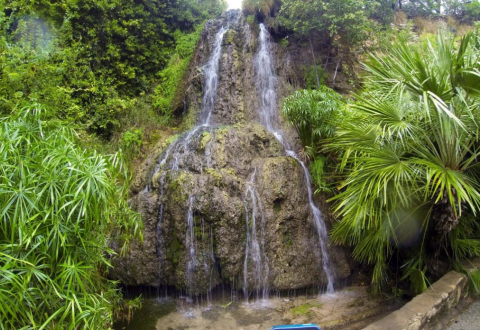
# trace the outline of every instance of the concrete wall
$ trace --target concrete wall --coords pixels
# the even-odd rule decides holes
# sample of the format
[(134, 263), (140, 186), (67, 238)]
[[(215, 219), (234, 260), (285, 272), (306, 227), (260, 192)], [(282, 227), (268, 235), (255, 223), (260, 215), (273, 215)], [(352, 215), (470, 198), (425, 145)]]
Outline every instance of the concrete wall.
[[(400, 309), (390, 314), (384, 318), (366, 327), (362, 330), (435, 330), (443, 328), (442, 321), (447, 316), (449, 311), (463, 301), (469, 295), (468, 286), (469, 282), (468, 277), (455, 271), (451, 271), (436, 282), (423, 293), (414, 298)], [(480, 258), (477, 258), (464, 264), (471, 272), (480, 269)]]

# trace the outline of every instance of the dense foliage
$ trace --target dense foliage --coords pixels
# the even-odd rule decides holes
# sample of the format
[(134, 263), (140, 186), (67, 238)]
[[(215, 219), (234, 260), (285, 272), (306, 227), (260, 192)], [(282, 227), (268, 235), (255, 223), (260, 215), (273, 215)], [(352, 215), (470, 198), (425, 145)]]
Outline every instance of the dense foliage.
[(368, 18), (368, 13), (365, 9), (366, 3), (362, 0), (335, 0), (331, 1), (315, 0), (304, 1), (294, 0), (284, 0), (278, 18), (282, 25), (298, 34), (311, 37), (311, 33), (316, 33), (318, 38), (329, 40), (335, 43), (347, 46), (353, 46), (365, 40), (371, 28)]
[(312, 159), (319, 153), (323, 146), (324, 140), (334, 136), (336, 127), (338, 123), (342, 118), (341, 110), (343, 106), (341, 95), (326, 86), (322, 86), (317, 90), (300, 90), (295, 92), (284, 100), (282, 107), (282, 114), (296, 129), (299, 135), (300, 140), (305, 148), (305, 153), (308, 158)]
[(184, 103), (182, 98), (183, 94), (179, 92), (183, 86), (185, 76), (191, 59), (198, 41), (200, 37), (203, 26), (199, 25), (194, 32), (185, 34), (178, 31), (176, 36), (177, 44), (176, 48), (167, 65), (159, 74), (160, 82), (155, 89), (153, 99), (153, 104), (157, 112), (167, 120), (172, 118), (173, 114), (179, 109), (183, 110)]
[(141, 224), (137, 215), (130, 210), (126, 201), (125, 181), (128, 179), (118, 155), (104, 156), (77, 147), (75, 132), (52, 121), (44, 122), (45, 113), (40, 105), (34, 104), (0, 120), (0, 265), (0, 329), (107, 329), (112, 321), (112, 312), (120, 297), (113, 282), (106, 280), (105, 275), (109, 265), (108, 255), (114, 253), (108, 246), (109, 242), (117, 242), (119, 250), (126, 252), (131, 235), (141, 238)]
[(50, 115), (107, 137), (120, 125), (119, 118), (136, 106), (136, 96), (149, 91), (158, 79), (157, 73), (165, 67), (176, 47), (179, 35), (194, 31), (196, 26), (208, 18), (219, 13), (224, 6), (223, 2), (215, 0), (203, 1), (198, 0), (164, 1), (147, 0), (143, 1), (121, 1), (117, 0), (89, 1), (66, 0), (58, 1), (47, 1), (7, 0), (0, 12), (0, 28), (2, 32), (0, 65), (2, 78), (0, 85), (0, 113), (7, 114), (20, 102), (38, 101), (54, 110)]
[(316, 193), (321, 192), (332, 192), (334, 181), (332, 177), (328, 177), (329, 173), (335, 165), (335, 155), (324, 151), (326, 142), (335, 135), (336, 128), (340, 121), (345, 119), (347, 108), (345, 107), (344, 98), (332, 89), (322, 85), (318, 90), (300, 90), (295, 92), (290, 96), (285, 99), (282, 105), (282, 114), (295, 128), (304, 147), (302, 154), (305, 160), (310, 161), (308, 163), (311, 175), (316, 187)]
[(353, 113), (349, 121), (340, 121), (335, 140), (329, 146), (342, 157), (341, 167), (345, 175), (341, 193), (334, 198), (340, 222), (333, 230), (333, 237), (336, 242), (354, 246), (353, 255), (360, 262), (374, 265), (372, 284), (375, 293), (387, 285), (392, 258), (402, 265), (404, 277), (409, 279), (415, 291), (420, 292), (426, 288), (428, 274), (435, 274), (439, 260), (450, 260), (451, 265), (460, 270), (463, 258), (480, 255), (480, 232), (476, 215), (480, 206), (479, 127), (480, 77), (479, 38), (469, 33), (457, 43), (452, 37), (440, 34), (435, 41), (417, 45), (402, 41), (395, 43), (388, 54), (371, 56), (366, 66), (365, 89), (351, 106)]

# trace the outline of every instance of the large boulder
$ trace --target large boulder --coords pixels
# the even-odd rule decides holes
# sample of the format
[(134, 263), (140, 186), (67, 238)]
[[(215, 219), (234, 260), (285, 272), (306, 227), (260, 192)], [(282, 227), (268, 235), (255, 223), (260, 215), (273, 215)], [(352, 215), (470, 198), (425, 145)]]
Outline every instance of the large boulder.
[[(132, 187), (132, 206), (143, 215), (144, 231), (144, 243), (132, 243), (129, 256), (115, 259), (111, 276), (128, 285), (174, 286), (192, 295), (205, 293), (220, 283), (227, 283), (238, 289), (249, 291), (295, 289), (326, 285), (327, 280), (322, 265), (322, 257), (318, 236), (312, 217), (304, 173), (298, 161), (286, 155), (283, 145), (258, 122), (259, 95), (254, 62), (257, 46), (258, 28), (249, 25), (241, 14), (229, 12), (224, 17), (207, 23), (200, 43), (194, 55), (190, 73), (183, 86), (185, 110), (196, 119), (201, 113), (203, 89), (203, 66), (212, 50), (216, 32), (223, 26), (229, 27), (223, 39), (219, 69), (219, 79), (215, 104), (212, 114), (212, 126), (198, 126), (171, 143), (166, 143), (140, 167)], [(273, 45), (272, 51), (276, 58), (277, 78), (277, 94), (281, 97), (291, 93), (292, 87), (287, 78), (281, 75), (288, 74), (291, 60), (282, 49)], [(351, 272), (344, 251), (329, 244), (328, 248), (337, 277), (345, 279)], [(292, 147), (299, 146), (294, 130), (281, 123), (283, 135)]]
[[(182, 154), (176, 171), (163, 167), (151, 177), (148, 187), (133, 197), (133, 206), (144, 216), (144, 244), (134, 243), (129, 257), (117, 259), (113, 275), (125, 284), (136, 285), (166, 285), (189, 290), (193, 295), (206, 292), (219, 283), (230, 283), (242, 289), (247, 273), (247, 287), (251, 290), (259, 289), (258, 282), (272, 289), (283, 290), (325, 285), (326, 279), (322, 266), (318, 236), (312, 219), (303, 170), (296, 160), (286, 156), (283, 147), (261, 124), (248, 124), (200, 130), (189, 140), (187, 153)], [(259, 244), (262, 267), (260, 274), (254, 270), (254, 256), (249, 255), (250, 261), (245, 269), (245, 259), (247, 248), (247, 232), (252, 230), (252, 220), (256, 221), (255, 232)], [(343, 278), (349, 275), (350, 269), (343, 260), (345, 256), (330, 247), (337, 275)], [(248, 187), (254, 187), (257, 210), (254, 220), (252, 198)], [(205, 149), (209, 149), (210, 159), (208, 167), (205, 160)], [(181, 137), (176, 143), (180, 145), (184, 142)], [(193, 222), (189, 228), (189, 216)]]

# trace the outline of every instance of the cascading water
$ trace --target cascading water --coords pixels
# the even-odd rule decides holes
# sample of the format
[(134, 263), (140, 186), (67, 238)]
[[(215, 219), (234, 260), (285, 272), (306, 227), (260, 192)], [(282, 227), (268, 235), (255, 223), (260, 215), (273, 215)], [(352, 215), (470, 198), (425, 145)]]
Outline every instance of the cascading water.
[(188, 200), (188, 209), (186, 219), (187, 217), (187, 223), (186, 238), (185, 240), (189, 258), (187, 263), (186, 276), (188, 283), (187, 289), (191, 292), (186, 291), (189, 295), (193, 295), (191, 290), (194, 286), (195, 283), (194, 278), (194, 273), (197, 267), (198, 262), (197, 257), (195, 242), (195, 235), (196, 237), (195, 228), (195, 222), (193, 210), (193, 207), (195, 199), (194, 196), (190, 196)]
[[(165, 182), (168, 171), (172, 180), (178, 174), (185, 158), (189, 156), (191, 150), (194, 150), (193, 142), (197, 141), (196, 137), (203, 131), (211, 132), (211, 117), (214, 107), (217, 92), (218, 82), (218, 73), (223, 36), (228, 29), (222, 26), (215, 36), (212, 52), (207, 63), (203, 68), (204, 78), (204, 94), (202, 102), (202, 108), (199, 117), (199, 123), (191, 130), (178, 139), (168, 147), (163, 156), (156, 165), (152, 177), (154, 178), (157, 173), (162, 172), (159, 178), (159, 211), (156, 232), (158, 244), (157, 254), (161, 259), (161, 251), (162, 241), (161, 226), (163, 222), (164, 205), (163, 200), (166, 187)], [(187, 226), (186, 239), (186, 246), (189, 252), (186, 270), (187, 288), (187, 292), (190, 297), (194, 294), (195, 280), (195, 272), (199, 269), (198, 252), (195, 245), (195, 221), (193, 213), (194, 209), (195, 196), (190, 196), (188, 200), (188, 209), (186, 217)], [(210, 237), (211, 245), (211, 250), (208, 254), (203, 251), (203, 271), (211, 278), (212, 269), (207, 264), (208, 259), (212, 265), (216, 262), (213, 253), (213, 241)], [(203, 166), (211, 167), (210, 151), (209, 146), (205, 149), (205, 164), (200, 164)], [(210, 305), (210, 296), (207, 292), (207, 299)], [(201, 234), (202, 239), (208, 235)], [(146, 187), (147, 191), (152, 187)]]
[(173, 159), (170, 170), (174, 171), (178, 171), (180, 162), (183, 155), (189, 152), (189, 148), (193, 138), (195, 136), (205, 127), (209, 127), (216, 97), (218, 84), (218, 73), (221, 51), (222, 41), (225, 33), (228, 29), (222, 26), (215, 36), (215, 39), (212, 52), (207, 64), (203, 67), (204, 77), (204, 96), (202, 102), (202, 107), (199, 118), (200, 118), (200, 122), (193, 129), (186, 133), (183, 137), (179, 139), (168, 147), (164, 155), (155, 167), (153, 176), (166, 164), (170, 155)]
[[(146, 173), (150, 167), (150, 158), (140, 167), (141, 171), (132, 182), (132, 206), (143, 215), (145, 244), (133, 242), (129, 258), (117, 258), (113, 275), (127, 285), (159, 286), (159, 291), (175, 287), (181, 290), (184, 301), (210, 304), (212, 289), (230, 288), (234, 300), (241, 289), (248, 303), (258, 299), (261, 305), (271, 292), (305, 288), (328, 282), (328, 292), (333, 289), (333, 277), (329, 267), (325, 226), (320, 212), (313, 202), (313, 194), (307, 169), (287, 143), (287, 135), (282, 130), (283, 122), (278, 111), (278, 99), (288, 91), (289, 70), (293, 64), (285, 56), (275, 60), (273, 45), (264, 26), (260, 27), (260, 37), (253, 36), (246, 18), (239, 11), (227, 13), (206, 23), (201, 42), (192, 59), (192, 68), (181, 90), (185, 95), (186, 110), (197, 114), (196, 127), (170, 141), (158, 157), (152, 172)], [(341, 251), (335, 249), (335, 271), (341, 279), (348, 276), (349, 266), (342, 262)], [(273, 74), (273, 66), (283, 66), (285, 79)], [(312, 231), (309, 224), (312, 217), (316, 230)], [(307, 184), (308, 198), (303, 185)], [(316, 262), (320, 257), (324, 263)], [(298, 160), (303, 172), (299, 171)]]
[[(246, 235), (247, 239), (246, 243), (244, 265), (244, 277), (243, 290), (247, 303), (250, 295), (248, 281), (249, 277), (253, 278), (254, 284), (253, 288), (256, 292), (256, 298), (259, 299), (261, 294), (261, 299), (267, 299), (269, 294), (268, 277), (269, 273), (268, 258), (264, 252), (265, 222), (265, 216), (259, 195), (255, 187), (256, 168), (247, 184), (245, 194), (243, 201), (245, 209), (246, 219)], [(258, 236), (257, 221), (260, 220), (260, 239)]]
[(290, 149), (278, 127), (277, 106), (277, 98), (275, 90), (275, 79), (274, 68), (271, 57), (269, 34), (263, 23), (260, 26), (260, 48), (256, 58), (257, 81), (260, 93), (261, 101), (261, 105), (260, 120), (267, 130), (274, 134), (284, 147), (287, 155), (297, 160), (303, 169), (307, 186), (309, 202), (318, 236), (320, 243), (322, 258), (322, 265), (328, 280), (327, 289), (327, 293), (334, 293), (334, 278), (326, 243), (328, 238), (326, 228), (321, 211), (316, 206), (313, 200), (313, 194), (311, 186), (310, 174), (305, 164), (299, 158), (294, 151)]
[(258, 88), (260, 92), (261, 110), (260, 114), (261, 118), (260, 122), (268, 131), (276, 133), (275, 127), (277, 126), (277, 97), (275, 89), (276, 84), (275, 82), (276, 78), (273, 72), (273, 65), (270, 53), (269, 40), (269, 35), (264, 25), (260, 23), (260, 48), (256, 58), (256, 71), (259, 79), (257, 80)]
[(218, 32), (215, 37), (214, 49), (206, 66), (204, 66), (203, 70), (205, 74), (205, 90), (203, 98), (202, 111), (200, 119), (201, 119), (201, 126), (209, 126), (216, 99), (218, 82), (218, 77), (219, 61), (221, 54), (221, 47), (224, 35), (227, 30), (227, 28), (222, 27)]

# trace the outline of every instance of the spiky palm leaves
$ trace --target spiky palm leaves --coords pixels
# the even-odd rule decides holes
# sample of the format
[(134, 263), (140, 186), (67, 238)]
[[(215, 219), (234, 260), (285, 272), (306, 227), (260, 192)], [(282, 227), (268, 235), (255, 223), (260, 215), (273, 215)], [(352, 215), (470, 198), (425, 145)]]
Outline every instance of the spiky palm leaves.
[(316, 153), (319, 149), (322, 141), (333, 136), (335, 132), (335, 127), (339, 119), (339, 109), (343, 105), (341, 95), (328, 87), (322, 86), (316, 90), (300, 90), (295, 92), (284, 100), (282, 107), (282, 114), (296, 129), (300, 139), (305, 149), (306, 158), (313, 159)]
[(428, 260), (442, 255), (451, 257), (456, 265), (462, 258), (472, 255), (479, 255), (478, 241), (465, 236), (459, 238), (457, 229), (465, 218), (474, 216), (480, 205), (478, 124), (479, 114), (480, 71), (478, 62), (480, 55), (476, 46), (477, 38), (469, 34), (456, 45), (453, 39), (440, 34), (435, 43), (429, 43), (423, 47), (410, 45), (405, 40), (394, 44), (389, 55), (373, 55), (365, 66), (367, 74), (365, 90), (353, 105), (354, 118), (342, 124), (330, 147), (342, 155), (341, 169), (345, 171), (344, 189), (336, 198), (336, 211), (341, 217), (340, 223), (334, 228), (333, 237), (335, 241), (355, 246), (353, 255), (359, 261), (375, 265), (372, 282), (374, 291), (378, 291), (388, 278), (388, 262), (396, 248), (409, 247), (409, 259), (405, 265), (405, 275), (409, 277), (417, 291), (424, 289)]
[(122, 171), (121, 163), (117, 156), (106, 157), (83, 150), (75, 145), (75, 138), (72, 130), (42, 121), (41, 106), (35, 105), (0, 121), (0, 318), (0, 329), (99, 329), (108, 328), (116, 295), (113, 284), (102, 277), (109, 264), (105, 254), (112, 251), (107, 246), (108, 240), (120, 237), (126, 243), (132, 234), (141, 235), (139, 217), (128, 209), (125, 198), (126, 191), (122, 186), (127, 177)]

